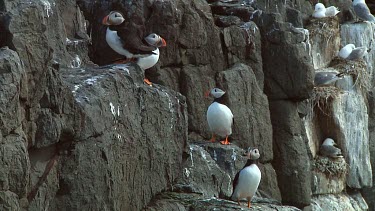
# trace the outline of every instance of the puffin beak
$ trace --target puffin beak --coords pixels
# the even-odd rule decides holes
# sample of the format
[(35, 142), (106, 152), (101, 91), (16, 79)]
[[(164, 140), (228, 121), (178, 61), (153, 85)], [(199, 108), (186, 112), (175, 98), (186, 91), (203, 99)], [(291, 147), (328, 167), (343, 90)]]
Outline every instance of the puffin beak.
[(109, 15), (108, 17), (108, 15), (104, 17), (102, 21), (102, 24), (105, 25), (109, 25), (108, 22)]
[(205, 98), (208, 98), (210, 94), (210, 90), (206, 91), (204, 94)]
[(167, 45), (166, 41), (162, 38), (161, 39), (162, 44), (161, 47), (165, 47)]

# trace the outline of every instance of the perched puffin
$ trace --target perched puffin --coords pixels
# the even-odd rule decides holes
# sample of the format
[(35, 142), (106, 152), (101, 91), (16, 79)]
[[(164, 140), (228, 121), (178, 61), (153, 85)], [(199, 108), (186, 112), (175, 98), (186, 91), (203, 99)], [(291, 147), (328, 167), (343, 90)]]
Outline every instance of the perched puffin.
[[(160, 36), (154, 33), (151, 34), (144, 38), (144, 40), (148, 45), (156, 47), (156, 48), (153, 52), (154, 54), (149, 55), (145, 57), (138, 58), (136, 63), (137, 63), (140, 68), (144, 70), (148, 69), (152, 67), (158, 62), (159, 58), (159, 47), (165, 47), (166, 45), (166, 41)], [(143, 81), (149, 85), (153, 85), (152, 84), (146, 77)]]
[(106, 38), (107, 43), (114, 51), (126, 57), (127, 59), (145, 57), (154, 54), (156, 47), (147, 44), (143, 42), (145, 27), (141, 24), (136, 24), (136, 18), (134, 18), (134, 22), (125, 22), (125, 19), (121, 13), (117, 11), (111, 11), (109, 15), (105, 16), (103, 19), (102, 24), (107, 25)]
[(224, 91), (218, 88), (213, 88), (206, 96), (210, 95), (210, 96), (214, 97), (214, 100), (212, 104), (208, 107), (207, 114), (207, 118), (208, 124), (213, 135), (212, 134), (211, 142), (215, 142), (215, 135), (220, 135), (218, 136), (226, 137), (224, 141), (219, 142), (224, 145), (226, 145), (230, 144), (228, 140), (228, 136), (231, 135), (232, 131), (233, 119), (233, 115), (231, 111), (226, 105), (222, 104), (223, 96), (225, 93)]
[(258, 160), (260, 156), (259, 150), (256, 148), (252, 148), (254, 149), (249, 148), (247, 152), (247, 156), (248, 160), (244, 167), (236, 174), (233, 183), (233, 192), (231, 198), (233, 201), (237, 201), (240, 206), (240, 199), (246, 198), (248, 201), (248, 207), (251, 208), (251, 199), (255, 194), (258, 188), (261, 178), (261, 174), (260, 170), (257, 165), (258, 164)]

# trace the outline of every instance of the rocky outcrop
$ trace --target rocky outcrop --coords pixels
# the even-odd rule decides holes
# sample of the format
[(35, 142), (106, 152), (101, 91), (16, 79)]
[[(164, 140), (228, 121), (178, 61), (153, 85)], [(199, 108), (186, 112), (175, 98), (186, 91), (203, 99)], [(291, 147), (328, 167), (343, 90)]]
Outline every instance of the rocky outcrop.
[[(364, 45), (372, 50), (373, 26), (367, 23), (347, 23), (353, 19), (350, 2), (342, 0), (325, 2), (340, 6), (339, 18), (311, 19), (313, 5), (308, 1), (248, 1), (236, 0), (120, 1), (64, 0), (57, 2), (46, 0), (32, 2), (0, 0), (0, 135), (0, 210), (215, 210), (219, 208), (228, 210), (247, 209), (230, 200), (234, 175), (241, 169), (246, 161), (242, 154), (249, 147), (259, 147), (261, 155), (259, 167), (262, 173), (262, 179), (251, 210), (299, 210), (279, 203), (297, 206), (306, 210), (364, 210), (373, 208), (373, 159), (372, 98), (367, 96), (373, 85), (368, 78), (373, 77), (372, 51), (361, 61), (346, 62), (335, 57), (340, 46), (351, 42), (358, 46)], [(146, 33), (155, 32), (167, 40), (168, 47), (161, 50), (160, 60), (157, 65), (144, 73), (135, 64), (102, 66), (122, 57), (110, 49), (104, 40), (105, 28), (101, 23), (103, 16), (113, 9), (120, 10), (129, 21), (141, 21), (147, 29)], [(226, 146), (206, 141), (211, 136), (206, 120), (206, 110), (212, 99), (204, 99), (204, 92), (214, 87), (226, 90), (225, 101), (234, 114), (233, 134), (229, 137), (232, 145)], [(345, 78), (328, 87), (314, 87), (315, 69), (319, 71), (328, 68), (345, 74)], [(335, 138), (345, 157), (335, 160), (319, 156), (321, 141), (328, 137)], [(144, 74), (154, 82), (153, 87), (143, 84)], [(362, 193), (370, 206), (363, 200)]]

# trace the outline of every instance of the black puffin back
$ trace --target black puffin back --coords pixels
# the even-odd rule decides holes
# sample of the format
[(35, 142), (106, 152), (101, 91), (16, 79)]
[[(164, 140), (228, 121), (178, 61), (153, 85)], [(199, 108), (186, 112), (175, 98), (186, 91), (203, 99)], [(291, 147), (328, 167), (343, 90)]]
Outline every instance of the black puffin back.
[(225, 102), (224, 97), (225, 93), (224, 95), (218, 98), (214, 98), (214, 101), (212, 102), (218, 102), (216, 103), (224, 104), (224, 100)]

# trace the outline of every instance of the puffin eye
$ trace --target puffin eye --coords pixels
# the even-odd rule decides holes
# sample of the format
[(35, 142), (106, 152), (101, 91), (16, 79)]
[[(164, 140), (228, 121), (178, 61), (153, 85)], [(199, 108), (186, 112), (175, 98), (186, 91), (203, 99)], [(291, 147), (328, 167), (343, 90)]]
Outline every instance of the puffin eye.
[(156, 38), (156, 35), (153, 35), (153, 38)]
[(214, 92), (217, 92), (217, 89), (214, 89)]

